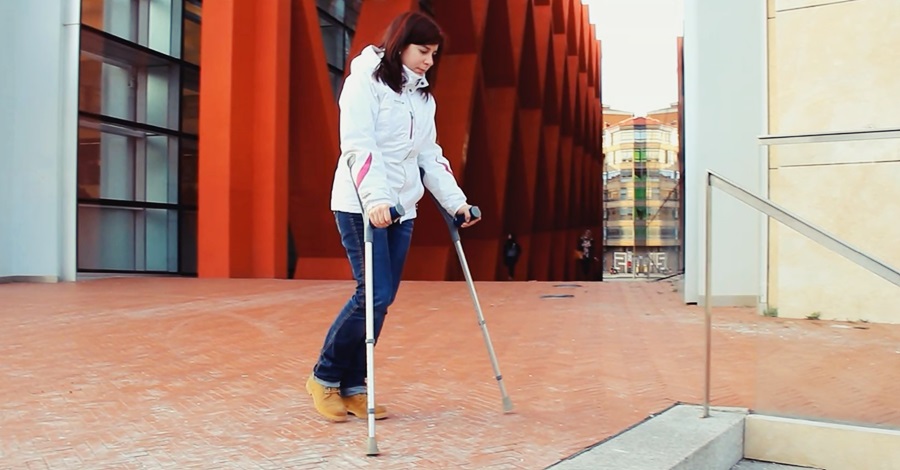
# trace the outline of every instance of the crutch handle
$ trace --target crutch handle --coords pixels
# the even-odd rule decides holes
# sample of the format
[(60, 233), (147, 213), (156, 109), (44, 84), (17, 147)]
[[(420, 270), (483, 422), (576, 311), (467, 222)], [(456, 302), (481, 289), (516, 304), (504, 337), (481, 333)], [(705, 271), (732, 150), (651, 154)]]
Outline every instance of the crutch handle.
[(390, 208), (390, 214), (392, 223), (397, 223), (401, 217), (405, 215), (405, 210), (401, 204), (398, 204)]
[[(391, 224), (398, 223), (401, 217), (405, 214), (405, 210), (401, 204), (397, 204), (397, 205), (390, 207)], [(372, 241), (372, 231), (374, 230), (374, 226), (370, 223), (365, 223), (364, 232), (364, 242), (368, 243), (368, 242)], [(364, 221), (368, 220), (367, 218), (363, 218)], [(360, 204), (362, 207), (362, 203), (360, 200)]]
[[(476, 206), (471, 206), (469, 210), (471, 216), (471, 220), (476, 220), (481, 218), (481, 214), (480, 209)], [(454, 219), (454, 226), (459, 227), (466, 222), (464, 214), (457, 214)]]

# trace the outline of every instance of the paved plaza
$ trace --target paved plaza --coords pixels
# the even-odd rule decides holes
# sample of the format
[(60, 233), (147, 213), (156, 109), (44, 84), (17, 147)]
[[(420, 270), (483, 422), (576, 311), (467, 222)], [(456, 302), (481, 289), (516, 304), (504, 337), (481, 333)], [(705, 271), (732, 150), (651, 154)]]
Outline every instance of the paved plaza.
[[(70, 469), (545, 468), (677, 403), (702, 402), (704, 336), (702, 307), (684, 305), (672, 282), (542, 283), (477, 283), (477, 287), (504, 378), (516, 410), (503, 414), (500, 396), (465, 283), (452, 282), (405, 282), (388, 316), (376, 353), (379, 402), (388, 406), (392, 417), (377, 424), (380, 457), (365, 457), (366, 421), (332, 424), (316, 416), (304, 386), (327, 328), (353, 287), (349, 282), (132, 277), (91, 280), (64, 284), (0, 284), (0, 469)], [(762, 412), (900, 427), (900, 326), (765, 318), (748, 309), (715, 309), (712, 404), (745, 407)]]

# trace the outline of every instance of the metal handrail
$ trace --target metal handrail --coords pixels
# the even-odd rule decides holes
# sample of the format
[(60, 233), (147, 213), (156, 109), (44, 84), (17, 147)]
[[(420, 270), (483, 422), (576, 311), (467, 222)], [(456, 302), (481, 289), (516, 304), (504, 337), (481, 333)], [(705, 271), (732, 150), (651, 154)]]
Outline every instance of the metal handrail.
[(861, 140), (894, 139), (900, 138), (900, 128), (882, 128), (880, 129), (868, 129), (841, 131), (797, 134), (773, 135), (758, 136), (758, 140), (761, 145), (773, 146), (771, 145), (797, 144), (851, 141)]
[(767, 199), (755, 195), (747, 190), (710, 170), (707, 170), (706, 187), (705, 252), (705, 291), (704, 296), (706, 339), (703, 411), (704, 418), (709, 416), (711, 355), (711, 286), (712, 226), (711, 222), (712, 210), (712, 187), (717, 188), (747, 205), (761, 212), (871, 272), (900, 287), (900, 270), (885, 263), (855, 247), (848, 244), (822, 229), (802, 219)]

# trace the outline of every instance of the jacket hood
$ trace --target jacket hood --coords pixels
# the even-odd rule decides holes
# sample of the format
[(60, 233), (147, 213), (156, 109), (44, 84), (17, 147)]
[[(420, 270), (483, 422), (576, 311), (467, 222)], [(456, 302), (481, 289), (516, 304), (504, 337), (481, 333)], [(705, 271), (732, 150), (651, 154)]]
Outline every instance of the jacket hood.
[(370, 45), (363, 49), (361, 53), (351, 61), (351, 73), (363, 73), (367, 71), (374, 71), (374, 70), (380, 62), (384, 52), (380, 49), (372, 45)]
[[(373, 45), (369, 45), (363, 49), (361, 53), (350, 62), (351, 73), (363, 73), (372, 74), (380, 62), (384, 54), (383, 50)], [(405, 90), (415, 90), (429, 86), (427, 79), (423, 76), (417, 74), (404, 65), (403, 67), (404, 77), (404, 83), (402, 88)]]

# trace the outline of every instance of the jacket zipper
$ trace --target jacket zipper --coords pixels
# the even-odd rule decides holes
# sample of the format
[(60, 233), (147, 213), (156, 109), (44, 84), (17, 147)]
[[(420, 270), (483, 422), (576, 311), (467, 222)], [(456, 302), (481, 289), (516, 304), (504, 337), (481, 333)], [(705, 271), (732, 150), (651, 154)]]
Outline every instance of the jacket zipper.
[(409, 139), (411, 140), (413, 139), (414, 119), (414, 115), (411, 109), (410, 112), (410, 124)]

